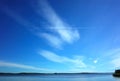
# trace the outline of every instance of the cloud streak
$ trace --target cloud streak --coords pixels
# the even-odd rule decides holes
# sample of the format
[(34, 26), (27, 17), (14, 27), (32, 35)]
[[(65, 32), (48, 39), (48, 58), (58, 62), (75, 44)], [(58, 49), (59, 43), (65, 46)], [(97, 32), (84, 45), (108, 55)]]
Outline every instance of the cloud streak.
[[(6, 14), (14, 19), (20, 24), (27, 28), (30, 31), (36, 35), (40, 37), (42, 37), (48, 41), (50, 45), (52, 45), (54, 47), (58, 48), (62, 48), (62, 46), (64, 42), (69, 43), (73, 43), (73, 42), (78, 40), (80, 37), (78, 30), (69, 26), (69, 25), (61, 20), (61, 19), (56, 13), (53, 8), (49, 5), (47, 1), (43, 0), (38, 1), (39, 3), (39, 5), (37, 5), (41, 8), (38, 8), (38, 12), (41, 13), (40, 10), (41, 9), (43, 10), (41, 11), (45, 14), (41, 15), (45, 17), (44, 18), (49, 22), (49, 25), (47, 25), (48, 23), (45, 25), (49, 27), (46, 27), (42, 29), (40, 29), (40, 27), (33, 24), (28, 21), (27, 21), (18, 14), (11, 10), (6, 6), (2, 6), (1, 10), (6, 13)], [(44, 29), (49, 31), (52, 33), (47, 33), (43, 31), (42, 30)], [(55, 40), (56, 42), (51, 41), (51, 39)], [(41, 33), (41, 31), (43, 32), (45, 33)]]
[(49, 69), (41, 68), (32, 66), (26, 65), (15, 63), (10, 62), (0, 61), (0, 67), (12, 67), (24, 69), (29, 69), (34, 70), (47, 71), (51, 71)]
[(120, 48), (116, 49), (115, 49), (113, 54), (109, 56), (111, 57), (111, 59), (110, 63), (115, 67), (113, 68), (120, 68)]
[(40, 51), (39, 54), (48, 60), (54, 62), (61, 63), (65, 64), (63, 63), (68, 63), (74, 65), (75, 68), (84, 68), (88, 66), (84, 63), (82, 58), (78, 58), (78, 56), (74, 58), (69, 58), (64, 56), (60, 56), (54, 53), (49, 51), (43, 50), (44, 51)]
[(114, 59), (110, 62), (114, 65), (115, 68), (120, 68), (120, 57)]
[(57, 48), (63, 48), (61, 46), (63, 43), (61, 39), (53, 35), (45, 33), (42, 33), (41, 36), (45, 38), (45, 39), (49, 41), (49, 43), (47, 43)]
[[(97, 58), (97, 63), (98, 61), (99, 59), (99, 63), (100, 62), (102, 66), (109, 65), (107, 66), (111, 67), (115, 69), (116, 68), (120, 68), (120, 48), (114, 48), (116, 49), (111, 49), (103, 53), (104, 54), (100, 57), (99, 58), (98, 60)], [(96, 61), (95, 59), (94, 62)], [(108, 61), (105, 61), (106, 60)]]
[[(62, 40), (67, 43), (72, 43), (80, 38), (80, 36), (78, 30), (69, 26), (68, 24), (62, 21), (62, 20), (57, 14), (54, 10), (49, 4), (46, 0), (42, 0), (38, 1), (40, 6), (42, 9), (43, 15), (50, 24), (51, 25), (47, 28), (50, 30), (53, 30), (51, 31), (57, 34), (56, 36), (60, 38), (61, 39), (60, 42)], [(56, 45), (55, 42), (51, 42), (50, 40), (51, 38), (45, 37), (45, 39), (48, 38), (47, 39), (51, 44)], [(61, 45), (61, 43), (57, 43), (59, 44), (60, 47)], [(40, 14), (39, 10), (40, 10), (38, 7), (38, 11)], [(55, 36), (54, 37), (55, 39)]]
[(5, 5), (0, 4), (0, 8), (1, 6), (0, 10), (1, 10), (10, 17), (14, 19), (17, 23), (21, 25), (34, 34), (38, 36), (38, 33), (41, 33), (39, 32), (44, 30), (40, 29), (40, 27), (35, 25), (36, 24), (33, 24), (27, 20), (23, 18), (20, 14), (16, 13), (15, 11), (10, 9), (8, 6), (3, 6)]

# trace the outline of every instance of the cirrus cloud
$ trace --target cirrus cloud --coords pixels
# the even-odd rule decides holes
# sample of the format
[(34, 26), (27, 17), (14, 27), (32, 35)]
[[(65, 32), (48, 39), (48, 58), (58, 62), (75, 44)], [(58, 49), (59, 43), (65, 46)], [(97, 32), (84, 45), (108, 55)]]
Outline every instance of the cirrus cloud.
[(51, 71), (49, 69), (43, 68), (32, 66), (21, 64), (10, 62), (0, 61), (0, 67), (12, 67), (24, 69), (29, 69), (33, 70), (46, 71)]
[[(39, 54), (45, 58), (50, 61), (60, 63), (64, 63), (62, 64), (68, 63), (73, 65), (73, 67), (78, 68), (86, 68), (87, 66), (83, 61), (83, 59), (79, 56), (74, 57), (76, 58), (70, 58), (63, 56), (61, 56), (52, 52), (44, 50), (40, 51)], [(79, 57), (79, 58), (78, 59), (78, 57)]]
[[(36, 9), (39, 15), (41, 16), (41, 12), (43, 12), (43, 15), (42, 16), (48, 21), (50, 25), (47, 27), (49, 31), (50, 30), (52, 32), (49, 36), (48, 38), (48, 35), (45, 35), (44, 38), (49, 41), (49, 43), (53, 46), (54, 44), (54, 47), (61, 47), (63, 42), (69, 43), (69, 44), (74, 42), (78, 40), (79, 40), (80, 36), (79, 31), (75, 28), (72, 27), (68, 24), (63, 21), (54, 10), (46, 0), (40, 0), (39, 2), (38, 0), (38, 5), (37, 9)], [(55, 40), (57, 39), (55, 38), (60, 38), (58, 39), (57, 40), (58, 41), (52, 42), (51, 41), (51, 40), (53, 37), (54, 36)], [(56, 35), (53, 35), (53, 33), (57, 34)], [(61, 40), (62, 43), (60, 43)], [(46, 34), (48, 34), (47, 32)], [(43, 11), (40, 11), (41, 10)], [(59, 44), (58, 42), (59, 41)]]

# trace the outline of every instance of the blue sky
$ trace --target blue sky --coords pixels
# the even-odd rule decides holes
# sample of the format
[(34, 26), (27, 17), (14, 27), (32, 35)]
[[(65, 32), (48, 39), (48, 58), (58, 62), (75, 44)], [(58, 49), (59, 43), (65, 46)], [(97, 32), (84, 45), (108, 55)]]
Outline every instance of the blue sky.
[(115, 69), (120, 68), (120, 36), (119, 38), (120, 32), (120, 10), (119, 0), (62, 0), (11, 0), (13, 1), (5, 0), (1, 0), (0, 3), (0, 72), (113, 72)]

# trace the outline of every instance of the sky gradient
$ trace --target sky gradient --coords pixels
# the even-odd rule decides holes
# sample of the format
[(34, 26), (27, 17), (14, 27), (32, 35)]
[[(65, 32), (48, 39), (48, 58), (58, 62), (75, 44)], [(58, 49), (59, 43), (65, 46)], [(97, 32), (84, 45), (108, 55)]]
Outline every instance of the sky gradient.
[(120, 68), (120, 9), (119, 0), (10, 0), (0, 0), (0, 72), (113, 72), (115, 69)]

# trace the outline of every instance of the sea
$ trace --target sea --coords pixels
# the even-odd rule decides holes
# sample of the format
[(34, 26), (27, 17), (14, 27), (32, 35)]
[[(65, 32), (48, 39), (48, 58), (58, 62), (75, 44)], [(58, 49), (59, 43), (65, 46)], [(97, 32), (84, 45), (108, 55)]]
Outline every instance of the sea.
[(27, 75), (23, 76), (0, 76), (0, 81), (120, 81), (120, 78), (114, 77), (113, 78), (112, 74), (78, 74), (74, 75), (36, 75), (30, 76), (32, 75), (27, 76), (29, 75), (25, 76)]

